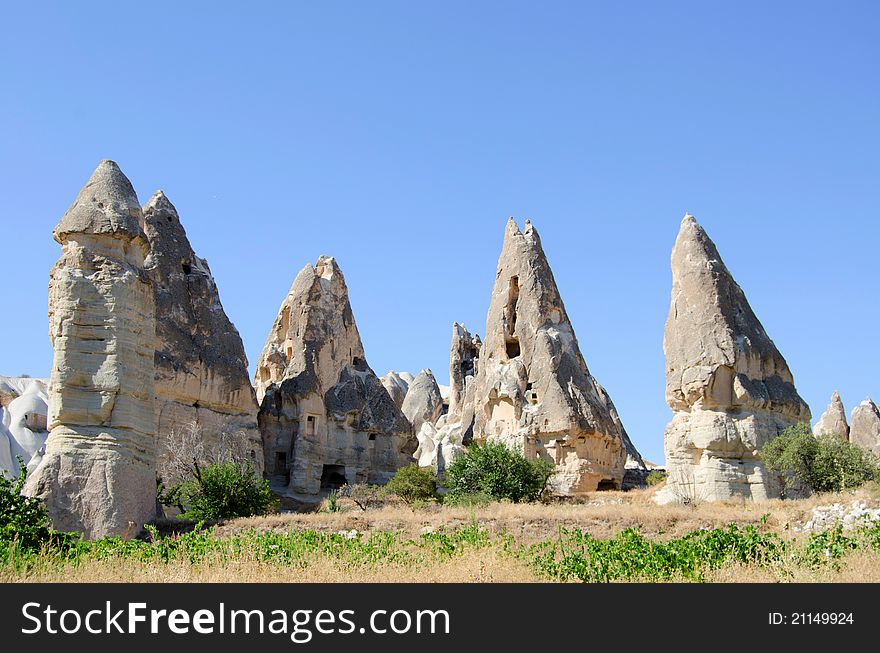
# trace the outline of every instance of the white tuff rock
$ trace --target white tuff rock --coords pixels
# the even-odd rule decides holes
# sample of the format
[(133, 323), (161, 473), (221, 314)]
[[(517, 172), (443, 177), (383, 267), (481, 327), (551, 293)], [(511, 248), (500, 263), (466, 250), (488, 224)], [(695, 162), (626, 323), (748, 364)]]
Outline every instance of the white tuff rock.
[(543, 457), (556, 467), (550, 486), (558, 495), (577, 495), (603, 488), (620, 488), (627, 454), (619, 420), (614, 418), (608, 397), (588, 370), (536, 231), (528, 220), (522, 232), (511, 218), (507, 225), (487, 319), (485, 338), (480, 351), (478, 372), (475, 379), (474, 402), (475, 417), (473, 435), (475, 441), (497, 440), (522, 451), (529, 458)]
[(155, 309), (152, 291), (143, 264), (150, 248), (141, 226), (144, 217), (132, 185), (113, 161), (102, 161), (55, 229), (54, 238), (62, 245), (62, 255), (52, 270), (49, 289), (50, 336), (55, 351), (48, 389), (49, 407), (46, 454), (25, 485), (27, 493), (44, 500), (56, 529), (83, 532), (86, 537), (116, 536), (133, 537), (155, 513), (156, 490), (154, 372)]
[(762, 446), (792, 424), (810, 420), (810, 409), (797, 393), (789, 367), (752, 310), (744, 294), (721, 259), (716, 246), (692, 216), (685, 215), (671, 257), (673, 283), (671, 306), (664, 334), (667, 373), (665, 398), (675, 414), (665, 432), (665, 449), (668, 472), (667, 486), (655, 496), (660, 503), (681, 500), (721, 500), (739, 497), (758, 500), (779, 495), (780, 483), (765, 470), (757, 454)]

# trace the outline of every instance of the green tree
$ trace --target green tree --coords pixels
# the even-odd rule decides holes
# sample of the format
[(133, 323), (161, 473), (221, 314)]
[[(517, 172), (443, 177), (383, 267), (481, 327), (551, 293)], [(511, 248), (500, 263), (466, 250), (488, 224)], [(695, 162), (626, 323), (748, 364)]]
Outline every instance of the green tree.
[(759, 454), (768, 469), (783, 475), (786, 492), (802, 485), (816, 492), (838, 491), (856, 488), (868, 481), (878, 479), (878, 460), (873, 454), (835, 435), (822, 435), (817, 437), (812, 434), (809, 424), (801, 423), (787, 429), (763, 446)]
[(230, 461), (212, 464), (202, 468), (197, 463), (193, 463), (193, 477), (164, 494), (161, 499), (163, 503), (177, 505), (183, 508), (182, 518), (196, 521), (233, 518), (267, 514), (277, 509), (278, 502), (267, 481), (259, 477), (250, 464), (244, 465), (237, 462)]
[(411, 507), (421, 503), (438, 499), (436, 478), (432, 470), (420, 467), (415, 463), (398, 470), (395, 475), (384, 487), (385, 492), (398, 497)]
[(538, 500), (544, 493), (549, 479), (554, 469), (552, 464), (542, 459), (529, 460), (520, 452), (514, 450), (499, 442), (488, 442), (484, 444), (472, 444), (466, 452), (455, 459), (446, 467), (445, 480), (449, 496), (453, 498), (468, 495), (488, 495), (496, 499), (506, 499), (513, 502), (532, 501)]

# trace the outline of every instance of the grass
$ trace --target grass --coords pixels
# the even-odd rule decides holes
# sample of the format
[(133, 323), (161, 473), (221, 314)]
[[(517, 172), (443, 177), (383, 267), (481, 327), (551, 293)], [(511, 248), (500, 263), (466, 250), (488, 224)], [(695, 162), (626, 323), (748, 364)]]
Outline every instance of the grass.
[(597, 493), (579, 502), (546, 505), (498, 503), (476, 508), (428, 506), (415, 511), (400, 504), (363, 512), (340, 498), (338, 512), (276, 515), (233, 520), (182, 533), (174, 522), (160, 523), (146, 539), (126, 542), (113, 539), (78, 543), (64, 551), (47, 550), (34, 554), (12, 548), (0, 549), (0, 582), (565, 582), (696, 581), (725, 582), (880, 582), (880, 528), (854, 533), (833, 531), (809, 535), (796, 532), (814, 506), (860, 499), (877, 502), (870, 492), (823, 495), (802, 501), (656, 506), (649, 500), (651, 491)]

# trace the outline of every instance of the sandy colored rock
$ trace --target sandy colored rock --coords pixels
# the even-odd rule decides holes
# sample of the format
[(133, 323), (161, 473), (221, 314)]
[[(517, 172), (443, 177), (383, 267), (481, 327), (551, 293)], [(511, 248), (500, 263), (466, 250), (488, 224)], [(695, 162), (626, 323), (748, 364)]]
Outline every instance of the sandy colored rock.
[(352, 311), (343, 274), (333, 258), (322, 256), (315, 266), (307, 265), (300, 271), (282, 304), (256, 367), (255, 386), (260, 405), (259, 422), (263, 440), (266, 472), (276, 490), (297, 504), (314, 504), (328, 491), (345, 483), (385, 484), (400, 467), (411, 463), (417, 442), (410, 425), (367, 362)]
[(665, 432), (665, 451), (669, 477), (665, 489), (657, 495), (658, 501), (720, 500), (742, 498), (758, 500), (779, 496), (780, 483), (765, 470), (757, 455), (762, 446), (792, 424), (810, 420), (810, 409), (797, 393), (789, 366), (765, 331), (704, 229), (688, 214), (683, 220), (671, 257), (673, 283), (671, 305), (663, 339), (666, 358), (666, 400), (675, 413)]
[(247, 360), (241, 337), (223, 310), (216, 284), (206, 260), (198, 257), (193, 250), (177, 211), (162, 191), (157, 191), (144, 207), (144, 228), (151, 250), (144, 265), (153, 285), (156, 308), (156, 346), (155, 359), (156, 421), (158, 468), (165, 479), (164, 462), (176, 440), (171, 432), (196, 426), (208, 451), (230, 450), (250, 458), (258, 472), (262, 472), (263, 464), (262, 443), (257, 423), (258, 406), (247, 368)]
[(401, 410), (412, 425), (414, 432), (418, 433), (423, 423), (427, 422), (434, 425), (443, 413), (443, 398), (436, 380), (431, 370), (426, 369), (419, 372), (409, 387)]
[(880, 456), (880, 410), (869, 396), (852, 410), (850, 426), (850, 441), (855, 444), (874, 453), (875, 455)]
[(49, 405), (47, 451), (25, 487), (27, 492), (44, 500), (56, 529), (82, 532), (89, 538), (113, 535), (132, 538), (156, 512), (155, 413), (153, 367), (155, 330), (153, 293), (143, 265), (149, 246), (141, 227), (142, 211), (131, 184), (113, 161), (102, 161), (54, 231), (55, 238), (62, 246), (62, 254), (51, 273), (49, 291), (50, 336), (55, 351), (48, 389)]
[(402, 408), (410, 383), (403, 379), (399, 373), (395, 371), (390, 371), (379, 379), (384, 387), (385, 387), (395, 404), (400, 408)]
[(838, 392), (836, 390), (832, 395), (830, 403), (813, 428), (814, 435), (836, 435), (845, 440), (849, 440), (849, 435), (850, 429), (847, 423), (847, 418), (845, 408)]
[(474, 395), (475, 417), (474, 441), (498, 440), (522, 451), (530, 458), (541, 457), (553, 463), (557, 470), (551, 480), (552, 491), (561, 495), (578, 495), (598, 489), (621, 487), (626, 456), (619, 420), (614, 418), (608, 397), (588, 370), (536, 231), (527, 220), (522, 233), (511, 218), (507, 226), (487, 320), (485, 339), (481, 348)]

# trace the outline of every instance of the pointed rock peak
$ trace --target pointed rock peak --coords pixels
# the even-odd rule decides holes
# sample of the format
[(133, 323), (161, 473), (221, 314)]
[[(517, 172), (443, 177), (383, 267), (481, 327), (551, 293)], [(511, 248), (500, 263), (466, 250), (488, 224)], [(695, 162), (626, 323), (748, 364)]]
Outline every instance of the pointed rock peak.
[(167, 197), (163, 190), (160, 189), (155, 192), (143, 207), (144, 212), (150, 209), (172, 212), (177, 215), (176, 209)]
[(67, 239), (68, 235), (73, 233), (94, 234), (119, 234), (129, 239), (143, 239), (143, 232), (141, 226), (142, 213), (140, 205), (131, 183), (114, 161), (105, 160), (100, 163), (78, 195), (75, 201), (63, 216), (54, 230), (53, 235), (56, 241), (63, 244)]
[(847, 423), (845, 408), (838, 392), (834, 391), (830, 402), (825, 411), (820, 417), (813, 429), (814, 435), (831, 434), (837, 435), (847, 440), (850, 429)]
[(505, 240), (511, 237), (516, 236), (520, 236), (521, 232), (519, 228), (515, 219), (511, 216), (509, 217), (506, 225), (505, 234)]
[(340, 269), (335, 259), (330, 256), (322, 255), (318, 259), (314, 268), (316, 274), (320, 277), (326, 279), (331, 279), (337, 275), (341, 276), (342, 274)]
[[(756, 316), (745, 295), (722, 260), (717, 248), (706, 232), (692, 217), (685, 216), (671, 255), (672, 282), (672, 301), (664, 335), (664, 348), (667, 358), (667, 402), (676, 411), (699, 403), (703, 406), (723, 408), (749, 406), (762, 409), (771, 403), (776, 411), (794, 420), (807, 421), (810, 416), (809, 409), (796, 391), (788, 365)], [(735, 376), (742, 388), (735, 390), (733, 383)], [(701, 383), (693, 382), (698, 369)]]

